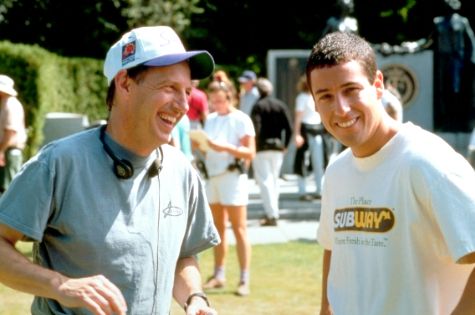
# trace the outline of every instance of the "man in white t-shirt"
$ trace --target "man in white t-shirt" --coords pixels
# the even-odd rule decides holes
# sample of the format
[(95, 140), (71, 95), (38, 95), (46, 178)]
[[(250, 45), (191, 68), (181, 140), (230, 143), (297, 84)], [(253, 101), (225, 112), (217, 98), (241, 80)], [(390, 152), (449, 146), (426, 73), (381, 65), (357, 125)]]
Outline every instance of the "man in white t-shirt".
[(317, 240), (324, 248), (322, 284), (322, 297), (320, 314), (347, 315), (418, 315), (475, 314), (475, 172), (464, 158), (439, 137), (410, 123), (403, 124), (391, 118), (380, 104), (384, 89), (383, 75), (377, 68), (374, 52), (369, 44), (357, 35), (337, 32), (326, 35), (315, 45), (307, 62), (307, 76), (317, 110), (327, 131), (348, 148), (337, 156), (327, 168), (323, 185), (322, 208)]

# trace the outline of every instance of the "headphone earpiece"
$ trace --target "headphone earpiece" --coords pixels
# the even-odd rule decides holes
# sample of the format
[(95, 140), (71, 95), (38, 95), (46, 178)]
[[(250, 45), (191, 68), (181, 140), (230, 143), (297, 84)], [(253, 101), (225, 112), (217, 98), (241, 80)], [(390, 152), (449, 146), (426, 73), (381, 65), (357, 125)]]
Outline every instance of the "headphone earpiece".
[(112, 151), (105, 141), (104, 142), (106, 124), (101, 127), (100, 134), (100, 140), (102, 143), (104, 149), (109, 156), (114, 162), (113, 171), (116, 176), (121, 179), (128, 179), (132, 177), (134, 173), (134, 169), (130, 161), (123, 159), (119, 159)]
[[(131, 178), (134, 174), (134, 169), (130, 161), (123, 159), (118, 158), (107, 144), (104, 139), (105, 135), (105, 131), (106, 125), (101, 127), (100, 134), (100, 140), (103, 145), (104, 149), (108, 155), (114, 162), (113, 167), (113, 171), (116, 176), (121, 179), (127, 179)], [(158, 175), (162, 169), (163, 157), (163, 152), (161, 147), (159, 147), (157, 153), (157, 158), (152, 164), (148, 170), (148, 175), (150, 178)]]
[(151, 165), (148, 171), (148, 175), (150, 178), (158, 175), (162, 169), (163, 157), (163, 151), (161, 147), (160, 147), (157, 149), (161, 152), (159, 154), (157, 150), (157, 158)]
[(119, 159), (121, 160), (114, 160), (114, 172), (117, 177), (123, 179), (128, 179), (132, 177), (134, 173), (134, 171), (133, 167), (129, 161), (124, 159)]

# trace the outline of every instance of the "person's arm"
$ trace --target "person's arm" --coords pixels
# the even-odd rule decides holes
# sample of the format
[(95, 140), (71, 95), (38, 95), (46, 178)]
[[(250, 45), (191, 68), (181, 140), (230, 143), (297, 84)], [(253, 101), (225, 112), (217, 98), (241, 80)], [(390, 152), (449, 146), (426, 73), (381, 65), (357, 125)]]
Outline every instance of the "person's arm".
[[(474, 266), (468, 280), (460, 300), (453, 312), (452, 311), (451, 315), (464, 315), (475, 314), (475, 268)], [(475, 263), (475, 252), (472, 253), (461, 258), (457, 263), (471, 264)]]
[(320, 315), (332, 315), (333, 313), (331, 306), (328, 300), (327, 291), (328, 276), (330, 268), (331, 258), (331, 254), (333, 253), (329, 250), (324, 250), (323, 258), (322, 273), (322, 288)]
[[(209, 105), (206, 105), (200, 113), (199, 112), (200, 117), (199, 119), (202, 126), (204, 126), (204, 125), (206, 121), (207, 115), (208, 117), (209, 111), (208, 106)], [(208, 101), (205, 101), (206, 103), (207, 104), (207, 102)]]
[(226, 152), (232, 155), (237, 158), (240, 158), (248, 160), (252, 160), (254, 157), (256, 152), (255, 145), (255, 137), (253, 136), (246, 135), (240, 139), (240, 145), (238, 146), (233, 145), (233, 144), (215, 141), (209, 139), (208, 142), (212, 149), (218, 152)]
[(4, 133), (3, 137), (0, 142), (0, 166), (5, 166), (5, 151), (10, 147), (14, 145), (16, 140), (17, 134), (17, 132), (13, 130), (9, 129), (4, 129)]
[(217, 315), (217, 311), (210, 307), (209, 302), (205, 297), (202, 287), (202, 280), (197, 260), (193, 257), (185, 257), (179, 259), (176, 268), (173, 295), (176, 301), (185, 308), (187, 315)]
[(202, 91), (204, 93), (201, 93), (201, 109), (199, 112), (199, 119), (202, 126), (204, 126), (205, 123), (208, 115), (209, 113), (209, 105), (208, 98), (206, 93)]
[(294, 129), (295, 143), (297, 148), (299, 148), (304, 144), (305, 140), (305, 139), (301, 133), (301, 125), (303, 114), (303, 112), (301, 111), (297, 111), (295, 112), (294, 125)]
[(93, 276), (88, 278), (74, 279), (69, 278), (55, 271), (44, 268), (32, 262), (15, 248), (15, 244), (24, 237), (22, 234), (6, 225), (0, 224), (0, 282), (13, 289), (38, 296), (53, 299), (57, 301), (64, 306), (72, 308), (81, 307), (86, 308), (94, 314), (111, 314), (126, 315), (126, 303), (119, 289), (102, 275)]

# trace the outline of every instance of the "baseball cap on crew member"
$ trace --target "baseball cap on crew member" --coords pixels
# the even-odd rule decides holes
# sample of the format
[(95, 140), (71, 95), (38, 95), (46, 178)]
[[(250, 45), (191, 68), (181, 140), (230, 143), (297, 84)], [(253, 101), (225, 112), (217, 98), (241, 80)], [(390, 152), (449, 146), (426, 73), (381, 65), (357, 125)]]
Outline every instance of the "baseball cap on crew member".
[(255, 72), (254, 72), (250, 70), (247, 70), (242, 73), (242, 74), (238, 79), (239, 82), (242, 83), (249, 81), (255, 81), (257, 77)]
[(6, 75), (0, 75), (0, 92), (6, 93), (7, 94), (11, 96), (17, 96), (18, 93), (17, 92), (14, 88), (14, 80), (8, 76)]
[(203, 79), (210, 75), (214, 70), (214, 61), (210, 53), (204, 50), (190, 51), (186, 51), (182, 42), (174, 30), (167, 26), (148, 26), (136, 28), (124, 34), (108, 51), (104, 64), (104, 74), (107, 78), (109, 84), (120, 70), (131, 68), (138, 65), (142, 65), (154, 67), (167, 66), (179, 63), (188, 59), (190, 67), (192, 79)]

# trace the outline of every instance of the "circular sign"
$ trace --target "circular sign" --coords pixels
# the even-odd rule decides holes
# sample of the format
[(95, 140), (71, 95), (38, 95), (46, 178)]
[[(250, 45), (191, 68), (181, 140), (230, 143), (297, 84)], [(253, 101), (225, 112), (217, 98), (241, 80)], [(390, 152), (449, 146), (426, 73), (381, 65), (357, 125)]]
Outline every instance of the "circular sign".
[(400, 64), (389, 64), (382, 66), (381, 70), (383, 74), (384, 78), (384, 83), (386, 87), (391, 86), (399, 92), (403, 106), (406, 107), (410, 105), (414, 99), (416, 95), (418, 90), (418, 86), (417, 82), (416, 77), (413, 73), (407, 66)]

